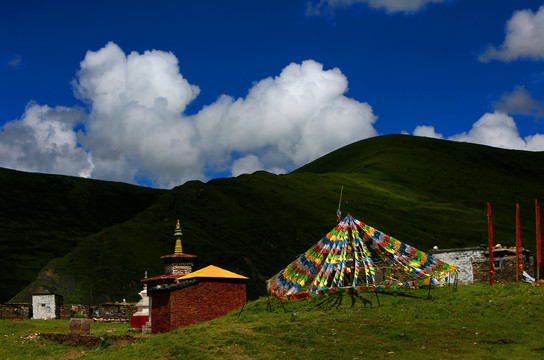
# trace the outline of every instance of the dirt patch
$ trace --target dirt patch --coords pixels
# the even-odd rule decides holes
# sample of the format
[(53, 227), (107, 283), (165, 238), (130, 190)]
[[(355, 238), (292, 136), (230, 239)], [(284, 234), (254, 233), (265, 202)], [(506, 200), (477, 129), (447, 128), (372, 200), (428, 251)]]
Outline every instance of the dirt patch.
[(100, 346), (107, 346), (111, 345), (118, 346), (122, 346), (139, 340), (142, 338), (129, 335), (107, 335), (103, 337), (92, 335), (61, 334), (44, 333), (39, 335), (41, 338), (63, 344), (76, 347), (82, 346), (88, 349), (94, 349)]
[(515, 342), (514, 340), (508, 339), (496, 339), (498, 340), (494, 340), (484, 341), (484, 342), (492, 344), (514, 344)]

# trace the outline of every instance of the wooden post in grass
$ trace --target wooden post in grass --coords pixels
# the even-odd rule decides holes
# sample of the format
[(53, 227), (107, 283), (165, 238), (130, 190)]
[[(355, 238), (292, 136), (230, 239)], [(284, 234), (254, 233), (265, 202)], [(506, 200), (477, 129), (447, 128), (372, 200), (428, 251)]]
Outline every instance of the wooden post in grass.
[(495, 281), (493, 276), (494, 270), (494, 264), (493, 243), (493, 234), (492, 223), (491, 210), (489, 202), (487, 204), (488, 223), (489, 251), (489, 263), (490, 261), (489, 270), (489, 280), (491, 286)]
[(520, 257), (521, 247), (520, 226), (520, 219), (519, 208), (519, 204), (516, 204), (516, 265), (517, 263), (516, 272), (516, 281), (517, 283), (519, 279), (520, 265)]
[(285, 314), (286, 310), (284, 306), (283, 301), (282, 302), (279, 298), (278, 300), (280, 303), (284, 311)]
[(380, 301), (378, 295), (378, 289), (376, 286), (375, 293), (377, 299), (378, 305), (379, 308), (381, 306)]
[(242, 312), (244, 309), (246, 303), (244, 303), (239, 314), (238, 313), (238, 317), (239, 319)]
[(340, 196), (338, 209), (337, 212), (337, 223), (340, 223), (341, 219), (341, 203), (343, 191), (343, 186), (342, 184)]
[(537, 199), (535, 199), (536, 219), (536, 237), (537, 245), (536, 243), (537, 257), (537, 274), (536, 279), (537, 283), (539, 282), (540, 278), (540, 274), (541, 252), (541, 243), (540, 222), (540, 213)]

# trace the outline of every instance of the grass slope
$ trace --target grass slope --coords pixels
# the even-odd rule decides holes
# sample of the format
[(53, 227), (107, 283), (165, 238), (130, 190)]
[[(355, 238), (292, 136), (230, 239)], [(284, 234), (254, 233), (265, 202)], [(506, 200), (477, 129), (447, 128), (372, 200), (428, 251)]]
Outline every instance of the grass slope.
[(40, 270), (52, 259), (66, 254), (71, 251), (83, 237), (97, 232), (104, 228), (130, 219), (153, 203), (163, 191), (113, 182), (90, 180), (73, 177), (28, 173), (0, 168), (0, 252), (2, 256), (2, 265), (0, 269), (0, 302), (7, 301), (35, 279)]
[[(67, 332), (68, 321), (32, 321), (14, 322), (0, 319), (0, 357), (13, 360), (27, 358), (41, 359), (56, 358), (114, 359), (290, 359), (336, 358), (343, 359), (541, 359), (544, 355), (542, 336), (544, 316), (541, 310), (544, 299), (544, 288), (535, 288), (523, 283), (491, 286), (484, 284), (460, 286), (456, 292), (450, 287), (432, 289), (430, 301), (425, 289), (380, 293), (378, 302), (374, 293), (365, 293), (355, 296), (344, 294), (285, 303), (285, 309), (274, 299), (269, 309), (267, 298), (248, 303), (242, 311), (237, 310), (224, 317), (184, 328), (165, 334), (153, 335), (136, 343), (90, 350), (60, 345), (39, 338), (34, 339), (32, 335), (39, 332)], [(107, 339), (107, 334), (126, 334), (128, 326), (92, 323), (91, 332)]]
[(185, 237), (183, 241), (184, 251), (198, 256), (195, 269), (211, 264), (248, 276), (248, 297), (255, 298), (265, 293), (265, 281), (310, 247), (334, 227), (340, 189), (343, 184), (342, 212), (349, 212), (358, 219), (425, 251), (436, 245), (442, 248), (476, 246), (487, 241), (486, 201), (492, 202), (495, 242), (513, 246), (515, 238), (515, 203), (520, 202), (521, 210), (523, 245), (534, 249), (534, 198), (544, 199), (544, 170), (539, 166), (544, 160), (544, 153), (509, 151), (484, 146), (408, 136), (392, 135), (361, 141), (338, 150), (288, 175), (274, 175), (263, 172), (226, 179), (218, 179), (205, 183), (192, 181), (165, 193), (151, 206), (129, 221), (106, 229), (85, 239), (69, 254), (50, 263), (40, 274), (37, 281), (65, 295), (67, 302), (94, 303), (136, 298), (145, 270), (152, 276), (163, 274), (162, 255), (174, 252), (173, 230), (176, 219), (180, 219)]
[[(515, 204), (520, 203), (522, 231), (525, 246), (534, 249), (535, 227), (535, 199), (544, 200), (544, 188), (540, 185), (544, 180), (544, 152), (528, 152), (499, 149), (480, 145), (402, 135), (390, 135), (365, 140), (347, 146), (321, 158), (299, 169), (295, 173), (329, 174), (335, 171), (352, 183), (361, 185), (366, 193), (346, 201), (366, 202), (373, 224), (386, 232), (395, 232), (401, 240), (428, 247), (435, 244), (441, 247), (457, 247), (487, 243), (486, 202), (490, 201), (492, 208), (496, 241), (513, 245), (515, 236)], [(350, 195), (353, 188), (345, 186), (346, 195)], [(358, 215), (370, 222), (369, 217)]]

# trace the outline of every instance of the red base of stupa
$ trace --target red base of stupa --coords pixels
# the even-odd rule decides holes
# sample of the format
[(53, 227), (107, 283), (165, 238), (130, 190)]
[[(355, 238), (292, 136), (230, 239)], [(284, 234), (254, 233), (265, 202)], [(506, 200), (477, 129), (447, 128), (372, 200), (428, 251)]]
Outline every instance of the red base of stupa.
[(143, 325), (145, 325), (145, 323), (149, 321), (149, 315), (135, 315), (131, 316), (131, 327), (134, 328), (142, 328)]

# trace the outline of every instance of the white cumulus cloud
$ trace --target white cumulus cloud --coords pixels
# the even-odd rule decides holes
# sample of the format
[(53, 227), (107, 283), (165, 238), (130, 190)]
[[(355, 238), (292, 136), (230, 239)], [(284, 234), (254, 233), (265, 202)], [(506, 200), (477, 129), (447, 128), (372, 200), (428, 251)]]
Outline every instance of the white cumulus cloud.
[(517, 126), (512, 117), (500, 112), (495, 111), (494, 113), (485, 113), (478, 121), (473, 124), (472, 128), (468, 133), (464, 132), (450, 137), (451, 140), (474, 143), (509, 149), (526, 149), (526, 142), (520, 136)]
[[(544, 134), (535, 134), (522, 138), (519, 133), (517, 126), (513, 118), (507, 114), (499, 111), (491, 113), (486, 113), (477, 121), (473, 125), (469, 131), (454, 135), (447, 138), (449, 140), (473, 143), (514, 150), (544, 151)], [(417, 126), (412, 135), (442, 138), (442, 134), (436, 134), (433, 126)]]
[(531, 135), (526, 137), (525, 139), (526, 143), (526, 150), (531, 151), (544, 151), (544, 134), (534, 134), (536, 135)]
[(158, 186), (172, 186), (177, 183), (193, 178), (203, 178), (202, 168), (199, 149), (194, 147), (198, 136), (191, 120), (181, 115), (186, 107), (199, 93), (199, 87), (190, 84), (180, 73), (177, 58), (171, 53), (153, 50), (140, 54), (133, 52), (127, 56), (116, 44), (110, 43), (98, 51), (88, 51), (80, 66), (74, 86), (74, 90), (77, 97), (90, 104), (91, 111), (85, 123), (86, 134), (80, 138), (82, 145), (91, 151), (95, 165), (92, 176), (97, 178), (133, 182), (136, 176), (151, 176)]
[(258, 157), (254, 155), (248, 155), (238, 159), (233, 162), (231, 173), (232, 173), (232, 176), (237, 176), (243, 174), (250, 174), (258, 170), (263, 170), (263, 166)]
[(377, 135), (373, 125), (377, 118), (368, 104), (359, 102), (344, 96), (347, 89), (347, 79), (338, 69), (324, 70), (322, 65), (310, 59), (300, 64), (293, 63), (284, 68), (279, 76), (263, 79), (253, 86), (245, 98), (235, 99), (225, 95), (215, 103), (206, 107), (195, 116), (195, 123), (202, 138), (202, 148), (209, 156), (209, 164), (219, 166), (225, 162), (224, 156), (230, 152), (249, 153), (256, 155), (265, 168), (284, 168), (302, 165), (346, 144), (365, 138)]
[(414, 13), (421, 10), (431, 3), (442, 3), (450, 0), (320, 0), (316, 2), (308, 2), (307, 9), (307, 14), (312, 15), (319, 15), (325, 12), (330, 12), (337, 8), (344, 8), (358, 4), (364, 4), (372, 8), (384, 10), (388, 13)]
[(91, 174), (93, 167), (91, 156), (82, 148), (78, 146), (77, 135), (74, 128), (81, 119), (83, 114), (77, 109), (58, 106), (53, 109), (46, 105), (42, 106), (34, 103), (29, 103), (21, 119), (15, 120), (5, 124), (0, 130), (0, 166), (6, 167), (18, 170), (87, 177)]
[(499, 60), (508, 62), (522, 58), (526, 58), (534, 60), (544, 60), (544, 6), (541, 6), (536, 13), (529, 9), (516, 11), (507, 22), (506, 27), (506, 34), (504, 42), (498, 48), (493, 45), (489, 45), (487, 49), (479, 56), (480, 61), (485, 62), (492, 60)]
[(443, 135), (439, 133), (436, 133), (434, 126), (427, 126), (421, 125), (423, 126), (418, 126), (414, 129), (413, 135), (417, 136), (435, 138), (439, 139), (443, 139)]
[[(145, 178), (156, 187), (171, 187), (192, 179), (207, 180), (207, 174), (230, 172), (234, 175), (263, 169), (276, 173), (284, 173), (346, 144), (377, 135), (373, 125), (377, 119), (369, 105), (347, 97), (348, 81), (339, 69), (324, 70), (322, 65), (312, 60), (286, 66), (278, 76), (262, 79), (252, 86), (245, 97), (236, 99), (227, 95), (220, 96), (217, 101), (204, 107), (195, 115), (184, 115), (185, 108), (198, 94), (200, 89), (186, 80), (181, 74), (177, 58), (171, 53), (157, 50), (126, 54), (113, 42), (96, 51), (88, 51), (73, 82), (75, 97), (88, 104), (88, 113), (82, 114), (78, 109), (30, 105), (22, 119), (7, 124), (0, 135), (0, 147), (5, 150), (0, 165), (32, 171), (55, 172), (135, 183), (137, 179)], [(50, 137), (32, 143), (33, 137), (43, 136), (44, 128), (49, 130)], [(83, 131), (76, 133), (74, 128), (82, 121)]]

